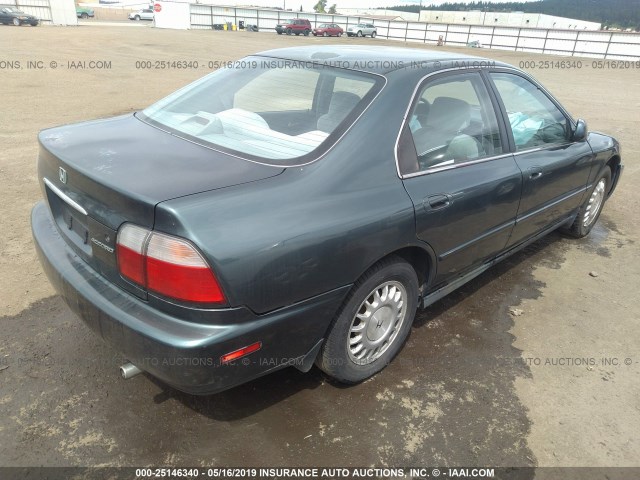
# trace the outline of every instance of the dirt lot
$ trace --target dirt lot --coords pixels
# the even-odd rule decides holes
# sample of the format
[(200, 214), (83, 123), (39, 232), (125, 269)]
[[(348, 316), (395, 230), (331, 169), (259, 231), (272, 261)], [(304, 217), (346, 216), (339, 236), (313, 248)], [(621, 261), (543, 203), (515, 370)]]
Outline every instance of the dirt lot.
[[(238, 32), (171, 31), (143, 28), (85, 26), (76, 28), (0, 28), (0, 77), (1, 203), (0, 317), (0, 465), (338, 465), (639, 466), (640, 460), (640, 329), (638, 240), (640, 233), (639, 153), (640, 70), (591, 69), (591, 60), (583, 60), (583, 68), (531, 70), (577, 116), (588, 120), (590, 128), (615, 135), (622, 143), (626, 170), (617, 191), (590, 237), (577, 242), (555, 234), (513, 257), (419, 315), (406, 348), (389, 368), (366, 383), (346, 389), (328, 382), (316, 369), (305, 375), (290, 369), (213, 397), (192, 397), (173, 391), (142, 375), (125, 382), (118, 377), (119, 356), (88, 330), (54, 294), (37, 261), (30, 237), (29, 212), (40, 196), (35, 170), (36, 134), (41, 128), (140, 109), (208, 71), (206, 62), (230, 60), (267, 48), (316, 43), (348, 43), (401, 44), (369, 39), (321, 39)], [(154, 70), (136, 68), (136, 60), (195, 60), (206, 68)], [(542, 56), (483, 50), (481, 54), (517, 65), (524, 60), (549, 60)], [(91, 68), (90, 61), (111, 62), (109, 69)], [(85, 62), (85, 68), (70, 68), (68, 61)], [(523, 311), (518, 317), (508, 313), (511, 306)]]

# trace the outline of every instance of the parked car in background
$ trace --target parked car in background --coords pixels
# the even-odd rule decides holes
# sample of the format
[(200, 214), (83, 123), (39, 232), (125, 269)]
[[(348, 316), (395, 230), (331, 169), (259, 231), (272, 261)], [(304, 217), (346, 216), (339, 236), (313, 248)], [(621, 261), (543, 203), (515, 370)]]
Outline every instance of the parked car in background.
[(78, 18), (86, 19), (89, 18), (93, 18), (95, 14), (94, 15), (94, 10), (89, 8), (84, 7), (76, 6), (76, 13)]
[(152, 9), (146, 8), (148, 9), (142, 9), (135, 12), (133, 12), (129, 13), (128, 18), (131, 20), (137, 21), (144, 20), (153, 20), (154, 18), (154, 13), (153, 9)]
[(322, 24), (315, 28), (312, 32), (314, 36), (336, 36), (340, 37), (344, 32), (344, 30), (338, 24)]
[(306, 36), (310, 34), (312, 29), (310, 21), (307, 19), (293, 19), (276, 25), (275, 29), (278, 34), (282, 34), (285, 33), (289, 35), (293, 34), (298, 35), (302, 34)]
[(373, 39), (377, 34), (377, 29), (373, 24), (367, 23), (359, 23), (361, 24), (354, 25), (347, 28), (347, 33), (348, 37), (355, 36), (361, 37), (370, 35)]
[(410, 331), (417, 308), (427, 306), (558, 227), (573, 237), (585, 237), (596, 223), (606, 200), (612, 195), (622, 171), (620, 146), (612, 136), (588, 131), (585, 121), (575, 118), (530, 75), (509, 65), (464, 54), (386, 47), (325, 45), (272, 50), (251, 56), (238, 63), (247, 67), (218, 70), (140, 112), (45, 130), (40, 133), (37, 175), (44, 199), (33, 208), (31, 222), (36, 249), (46, 274), (64, 300), (88, 325), (132, 363), (123, 366), (124, 376), (141, 369), (184, 391), (203, 394), (220, 391), (290, 365), (306, 372), (315, 364), (333, 378), (346, 383), (360, 382), (384, 368), (401, 349)]
[(25, 13), (15, 6), (4, 5), (0, 5), (0, 23), (7, 25), (12, 24), (16, 26), (27, 24), (33, 26), (37, 26), (40, 21), (38, 17), (31, 15)]

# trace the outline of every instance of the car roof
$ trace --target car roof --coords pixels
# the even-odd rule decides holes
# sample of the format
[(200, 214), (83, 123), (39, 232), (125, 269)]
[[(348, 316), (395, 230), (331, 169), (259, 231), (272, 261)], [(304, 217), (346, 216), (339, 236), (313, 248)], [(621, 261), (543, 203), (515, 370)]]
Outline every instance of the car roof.
[(371, 73), (383, 74), (408, 67), (413, 64), (424, 62), (440, 62), (440, 69), (447, 68), (450, 61), (486, 62), (493, 66), (511, 66), (502, 62), (477, 56), (425, 49), (380, 46), (330, 45), (314, 46), (291, 47), (265, 51), (255, 54), (259, 56), (303, 62), (312, 62), (324, 65), (350, 68)]

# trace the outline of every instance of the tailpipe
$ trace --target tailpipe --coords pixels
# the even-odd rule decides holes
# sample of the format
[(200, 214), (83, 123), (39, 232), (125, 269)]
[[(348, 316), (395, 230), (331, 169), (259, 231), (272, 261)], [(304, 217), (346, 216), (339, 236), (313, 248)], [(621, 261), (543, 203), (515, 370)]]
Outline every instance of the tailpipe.
[(120, 373), (123, 379), (129, 379), (141, 373), (143, 371), (133, 364), (128, 362), (119, 367)]

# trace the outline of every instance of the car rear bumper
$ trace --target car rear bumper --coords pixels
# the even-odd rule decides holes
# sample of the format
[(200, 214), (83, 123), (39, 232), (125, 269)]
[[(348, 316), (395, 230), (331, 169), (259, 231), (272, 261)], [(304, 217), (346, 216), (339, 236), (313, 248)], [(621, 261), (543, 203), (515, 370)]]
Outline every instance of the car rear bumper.
[[(102, 277), (71, 250), (61, 237), (44, 202), (40, 202), (33, 208), (31, 220), (33, 236), (40, 261), (50, 281), (72, 310), (91, 328), (135, 365), (177, 389), (194, 394), (206, 394), (218, 392), (287, 366), (293, 366), (305, 370), (309, 367), (334, 315), (351, 286), (345, 286), (310, 299), (263, 315), (257, 315), (245, 307), (214, 310), (206, 313), (207, 323), (188, 322), (152, 308), (144, 301), (125, 292)], [(262, 342), (262, 348), (238, 361), (221, 365), (221, 356), (256, 342)]]

